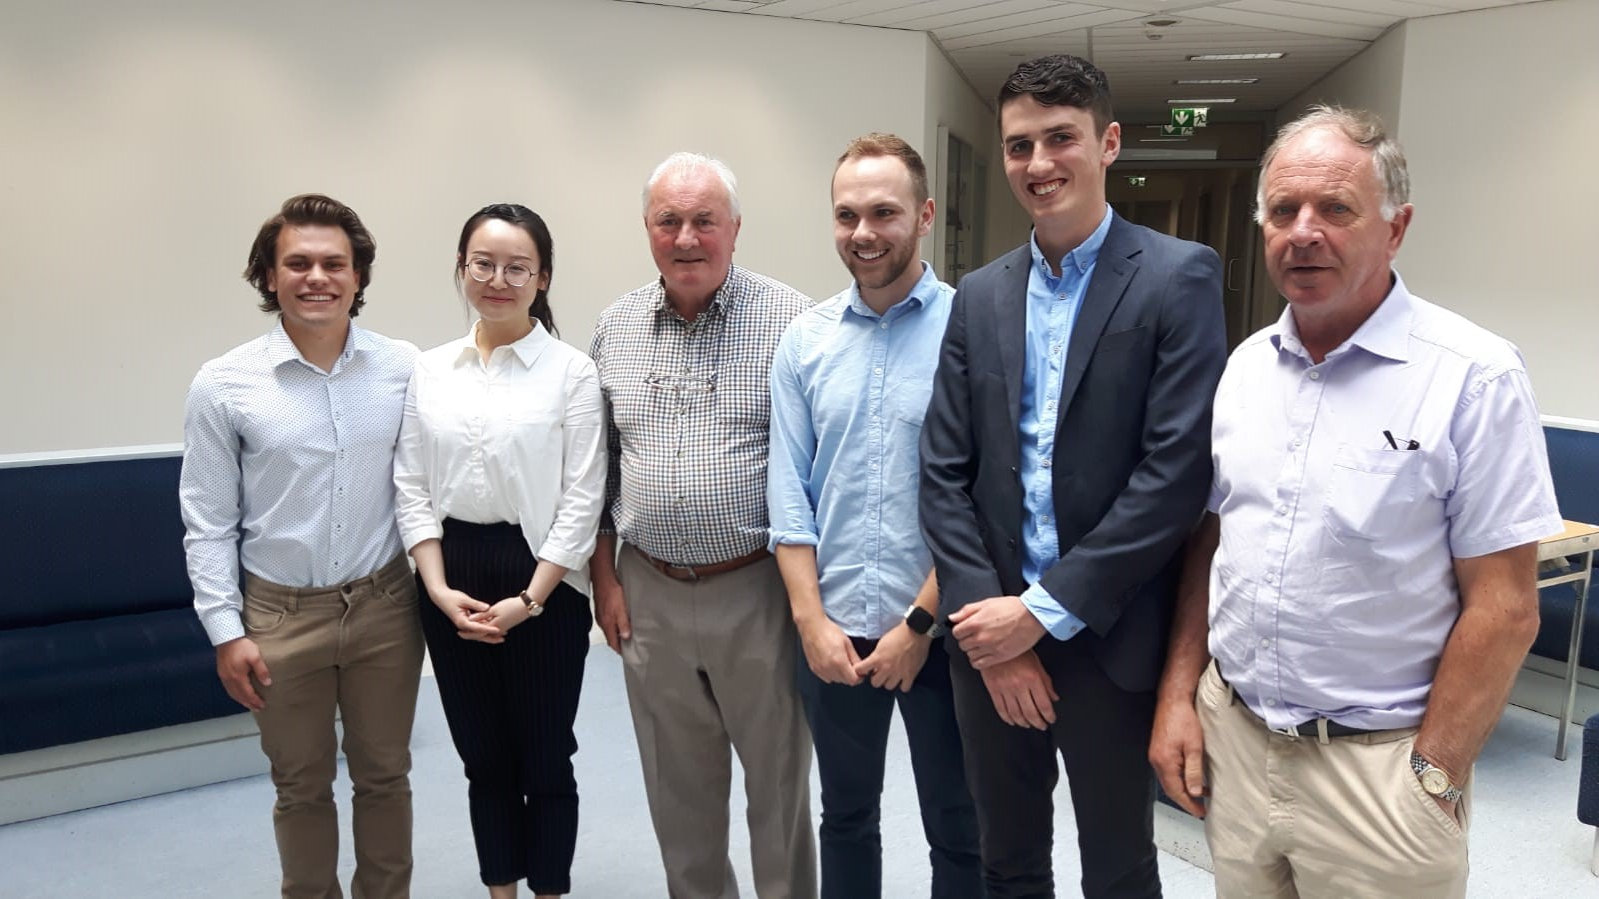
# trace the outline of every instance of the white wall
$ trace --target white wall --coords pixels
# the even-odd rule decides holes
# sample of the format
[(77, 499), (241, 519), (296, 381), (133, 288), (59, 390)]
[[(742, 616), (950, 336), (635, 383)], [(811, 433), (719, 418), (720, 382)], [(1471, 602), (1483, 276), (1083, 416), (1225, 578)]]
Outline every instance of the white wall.
[(1025, 240), (1030, 232), (1030, 221), (1011, 195), (1004, 175), (997, 122), (992, 97), (980, 97), (930, 37), (926, 40), (926, 131), (921, 149), (937, 188), (938, 216), (933, 232), (924, 244), (924, 257), (930, 260), (940, 259), (945, 221), (944, 173), (946, 149), (939, 141), (941, 127), (970, 144), (976, 156), (987, 163), (985, 241), (978, 253), (979, 266)]
[(1291, 120), (1315, 103), (1327, 103), (1365, 109), (1379, 115), (1391, 133), (1397, 133), (1400, 127), (1407, 31), (1412, 23), (1404, 21), (1385, 33), (1365, 49), (1339, 66), (1311, 87), (1277, 110), (1276, 126)]
[(1398, 265), (1412, 291), (1459, 312), (1518, 344), (1526, 358), (1544, 414), (1599, 420), (1599, 289), (1595, 288), (1594, 262), (1599, 248), (1599, 70), (1593, 39), (1599, 32), (1599, 4), (1591, 0), (1552, 0), (1523, 6), (1411, 21), (1405, 51), (1402, 141), (1409, 159), (1416, 213)]
[[(589, 0), (462, 0), (454, 4), (353, 9), (303, 0), (244, 5), (165, 0), (129, 5), (71, 0), (31, 6), (26, 24), (0, 30), (0, 381), (0, 453), (178, 441), (184, 392), (198, 364), (270, 327), (240, 275), (255, 228), (291, 193), (322, 190), (354, 206), (374, 233), (380, 250), (363, 324), (428, 347), (460, 334), (467, 321), (450, 279), (458, 226), (479, 205), (504, 200), (524, 202), (547, 217), (555, 238), (554, 312), (567, 340), (585, 348), (593, 320), (610, 299), (654, 276), (640, 222), (640, 185), (654, 163), (675, 149), (719, 154), (740, 174), (744, 220), (736, 261), (822, 297), (836, 290), (844, 274), (830, 240), (828, 183), (833, 161), (848, 138), (875, 129), (923, 135), (926, 37), (917, 33)], [(907, 76), (863, 80), (860, 69)]]

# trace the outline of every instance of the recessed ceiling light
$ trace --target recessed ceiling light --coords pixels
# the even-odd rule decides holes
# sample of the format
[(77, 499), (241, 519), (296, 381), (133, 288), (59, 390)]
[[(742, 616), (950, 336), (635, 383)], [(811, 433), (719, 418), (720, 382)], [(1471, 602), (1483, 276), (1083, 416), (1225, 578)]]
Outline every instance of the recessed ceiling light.
[(1175, 80), (1172, 84), (1181, 85), (1248, 85), (1257, 83), (1260, 79), (1256, 77), (1243, 77), (1239, 78), (1209, 78), (1181, 79)]
[(1215, 104), (1226, 104), (1236, 102), (1236, 98), (1182, 98), (1180, 99), (1168, 99), (1166, 102), (1170, 105), (1189, 106), (1187, 105), (1200, 106)]
[(1273, 52), (1245, 53), (1224, 53), (1191, 55), (1186, 58), (1191, 61), (1231, 61), (1280, 59), (1288, 54), (1279, 50)]

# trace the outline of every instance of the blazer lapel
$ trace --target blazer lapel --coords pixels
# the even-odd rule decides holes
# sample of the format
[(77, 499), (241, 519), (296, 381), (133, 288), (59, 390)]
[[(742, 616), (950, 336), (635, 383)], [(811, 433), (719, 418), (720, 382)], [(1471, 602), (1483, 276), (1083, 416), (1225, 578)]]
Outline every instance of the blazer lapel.
[(1019, 426), (1023, 374), (1026, 358), (1026, 331), (1027, 297), (1031, 259), (1030, 247), (1025, 245), (1018, 251), (1013, 251), (1006, 260), (1006, 267), (1000, 277), (999, 291), (993, 305), (998, 347), (1005, 382), (1011, 430), (1014, 434)]
[(1065, 422), (1067, 412), (1096, 348), (1100, 336), (1138, 267), (1135, 258), (1142, 248), (1127, 239), (1132, 233), (1118, 215), (1112, 222), (1073, 328), (1068, 347), (1068, 364), (1063, 376), (1058, 422)]

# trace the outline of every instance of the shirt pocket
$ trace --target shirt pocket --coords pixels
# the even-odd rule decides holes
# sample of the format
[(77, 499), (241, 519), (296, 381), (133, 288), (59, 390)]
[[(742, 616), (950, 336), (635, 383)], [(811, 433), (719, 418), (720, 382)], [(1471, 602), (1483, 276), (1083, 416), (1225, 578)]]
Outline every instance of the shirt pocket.
[(1333, 458), (1323, 510), (1324, 523), (1335, 536), (1344, 540), (1377, 541), (1393, 536), (1408, 525), (1409, 509), (1417, 498), (1419, 475), (1425, 457), (1420, 451), (1360, 448), (1344, 444), (1337, 449)]

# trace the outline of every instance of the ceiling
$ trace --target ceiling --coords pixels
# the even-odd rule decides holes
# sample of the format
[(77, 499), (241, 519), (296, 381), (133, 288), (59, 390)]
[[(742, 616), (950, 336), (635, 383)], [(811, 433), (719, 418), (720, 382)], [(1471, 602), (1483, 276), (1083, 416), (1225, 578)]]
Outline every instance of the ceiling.
[[(1212, 118), (1259, 118), (1281, 106), (1402, 20), (1531, 2), (1537, 0), (918, 0), (623, 0), (727, 12), (928, 32), (983, 98), (988, 101), (1020, 60), (1047, 53), (1068, 52), (1094, 60), (1109, 76), (1119, 117), (1127, 122), (1164, 119), (1169, 99), (1235, 97), (1234, 104), (1208, 104)], [(1283, 59), (1255, 61), (1189, 61), (1191, 54), (1284, 51)], [(1258, 77), (1249, 85), (1178, 85), (1178, 79)], [(1174, 19), (1168, 26), (1150, 23)]]

